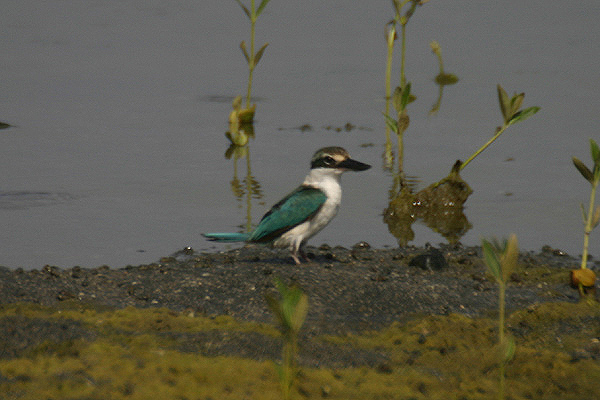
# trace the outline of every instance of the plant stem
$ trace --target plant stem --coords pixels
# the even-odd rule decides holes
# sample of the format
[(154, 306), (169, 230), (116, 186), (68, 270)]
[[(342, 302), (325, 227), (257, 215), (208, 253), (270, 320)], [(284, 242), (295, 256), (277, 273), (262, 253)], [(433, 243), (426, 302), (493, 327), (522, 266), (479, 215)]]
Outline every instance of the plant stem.
[(593, 182), (590, 198), (589, 208), (587, 216), (587, 219), (584, 231), (584, 243), (582, 257), (581, 268), (584, 269), (587, 267), (588, 254), (589, 246), (589, 237), (591, 232), (593, 228), (592, 225), (592, 221), (594, 213), (594, 207), (596, 190), (597, 186)]
[[(407, 127), (403, 124), (400, 125), (397, 133), (398, 143), (398, 172), (401, 173), (403, 172), (403, 153), (404, 155), (403, 146), (403, 134), (406, 128)], [(399, 115), (398, 119), (399, 121), (403, 118), (402, 117), (406, 115), (406, 110), (402, 110), (402, 111)]]
[(505, 339), (504, 325), (505, 315), (505, 295), (506, 285), (503, 281), (499, 285), (499, 340), (502, 345)]
[(459, 171), (463, 169), (477, 156), (482, 152), (498, 138), (504, 131), (509, 126), (505, 123), (502, 127), (499, 128), (494, 136), (472, 155), (464, 162), (462, 164), (460, 167)]
[(406, 26), (408, 22), (414, 13), (417, 6), (419, 2), (412, 0), (404, 0), (400, 5), (399, 9), (400, 9), (410, 2), (411, 2), (410, 8), (406, 12), (402, 18), (398, 14), (396, 17), (399, 22), (401, 26), (401, 33), (402, 37), (401, 48), (401, 70), (400, 86), (403, 90), (406, 84), (405, 71), (405, 62), (406, 40)]
[(283, 358), (282, 362), (283, 378), (281, 383), (283, 394), (283, 399), (287, 400), (291, 399), (291, 394), (293, 386), (295, 371), (295, 359), (297, 352), (297, 336), (291, 332), (287, 332), (284, 337)]
[(253, 76), (253, 72), (255, 65), (255, 29), (256, 19), (255, 0), (251, 0), (251, 18), (250, 16), (251, 27), (250, 50), (248, 63), (249, 67), (249, 73), (247, 93), (246, 102), (246, 108), (250, 108), (251, 92)]
[(504, 400), (505, 378), (505, 361), (504, 356), (506, 351), (505, 334), (504, 330), (505, 310), (505, 297), (506, 283), (502, 281), (503, 282), (499, 282), (499, 339), (501, 350), (500, 378), (498, 400)]
[(394, 28), (391, 28), (386, 39), (387, 41), (387, 54), (385, 76), (385, 86), (386, 108), (386, 114), (389, 115), (389, 101), (391, 98), (391, 73), (392, 65), (393, 49), (395, 30)]
[(401, 69), (400, 86), (403, 90), (404, 88), (406, 83), (405, 70), (405, 64), (406, 42), (406, 23), (402, 24), (401, 25)]
[(439, 71), (440, 75), (443, 74), (444, 74), (444, 68), (443, 61), (442, 57), (441, 52), (437, 52), (435, 53), (439, 61)]
[[(393, 48), (395, 32), (395, 28), (393, 26), (388, 33), (387, 42), (387, 55), (385, 75), (385, 114), (389, 116), (389, 108), (391, 97), (391, 72), (392, 66)], [(386, 122), (386, 148), (391, 145), (390, 128)]]

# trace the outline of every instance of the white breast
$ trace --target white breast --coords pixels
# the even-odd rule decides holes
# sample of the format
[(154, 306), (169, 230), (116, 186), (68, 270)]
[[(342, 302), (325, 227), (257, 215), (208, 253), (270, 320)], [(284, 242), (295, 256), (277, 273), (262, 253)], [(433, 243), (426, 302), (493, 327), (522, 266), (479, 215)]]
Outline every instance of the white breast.
[(310, 174), (305, 179), (303, 184), (317, 188), (323, 191), (327, 198), (325, 202), (317, 214), (309, 221), (303, 223), (295, 227), (283, 235), (272, 244), (277, 247), (288, 247), (293, 251), (299, 249), (301, 245), (325, 227), (336, 215), (341, 202), (342, 192), (340, 182), (341, 171), (327, 168), (316, 168), (311, 170)]

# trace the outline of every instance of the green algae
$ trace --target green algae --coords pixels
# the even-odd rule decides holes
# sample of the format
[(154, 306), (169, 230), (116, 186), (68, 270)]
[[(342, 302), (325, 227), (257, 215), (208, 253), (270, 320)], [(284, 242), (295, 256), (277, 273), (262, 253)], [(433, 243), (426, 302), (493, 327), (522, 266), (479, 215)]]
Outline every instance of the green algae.
[[(55, 321), (75, 321), (93, 334), (58, 343), (42, 340), (13, 358), (0, 358), (0, 391), (9, 399), (259, 399), (279, 399), (281, 395), (273, 362), (233, 356), (205, 356), (197, 351), (180, 349), (170, 334), (216, 331), (246, 333), (276, 336), (278, 331), (269, 325), (237, 321), (229, 317), (209, 317), (177, 312), (162, 308), (150, 309), (125, 308), (117, 310), (97, 309), (93, 306), (72, 304), (50, 307), (28, 304), (11, 304), (0, 307), (0, 320), (15, 315), (27, 318)], [(301, 367), (296, 398), (361, 399), (488, 399), (496, 395), (499, 359), (497, 344), (497, 320), (488, 317), (474, 318), (464, 315), (453, 314), (444, 316), (420, 315), (376, 331), (338, 336), (321, 336), (319, 340), (350, 346), (356, 349), (372, 349), (389, 355), (388, 361), (376, 365), (345, 368)], [(577, 399), (594, 397), (600, 377), (600, 352), (593, 345), (600, 335), (600, 307), (596, 305), (565, 303), (546, 303), (513, 312), (507, 318), (508, 328), (515, 337), (517, 347), (514, 359), (506, 366), (507, 399)]]
[(223, 330), (241, 332), (248, 332), (252, 331), (271, 336), (278, 336), (279, 332), (271, 325), (237, 321), (233, 318), (228, 316), (198, 316), (193, 312), (177, 312), (164, 308), (142, 308), (128, 307), (121, 309), (114, 309), (104, 306), (97, 306), (87, 303), (72, 301), (64, 301), (53, 307), (48, 307), (30, 303), (20, 303), (0, 305), (0, 318), (12, 315), (19, 315), (31, 318), (66, 319), (79, 321), (94, 329), (115, 330), (127, 332), (131, 331), (140, 332), (159, 332), (164, 331), (197, 332), (211, 330)]

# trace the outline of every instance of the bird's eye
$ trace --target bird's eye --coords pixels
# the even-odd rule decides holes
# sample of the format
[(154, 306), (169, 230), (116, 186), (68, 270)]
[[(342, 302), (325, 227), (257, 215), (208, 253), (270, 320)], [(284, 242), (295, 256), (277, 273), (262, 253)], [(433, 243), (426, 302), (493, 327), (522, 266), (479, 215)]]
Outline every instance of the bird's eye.
[(326, 156), (324, 159), (324, 163), (329, 166), (335, 164), (335, 160), (331, 157), (330, 156)]

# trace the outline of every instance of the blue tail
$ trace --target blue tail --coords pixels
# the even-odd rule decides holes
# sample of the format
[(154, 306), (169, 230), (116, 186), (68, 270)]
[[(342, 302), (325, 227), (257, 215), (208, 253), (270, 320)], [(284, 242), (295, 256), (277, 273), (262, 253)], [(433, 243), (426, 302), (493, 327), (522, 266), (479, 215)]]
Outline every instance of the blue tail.
[(250, 234), (246, 233), (206, 233), (202, 235), (210, 241), (227, 242), (241, 242), (245, 241), (249, 238)]

